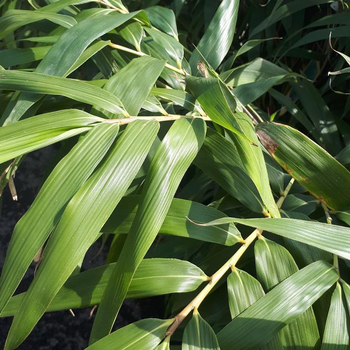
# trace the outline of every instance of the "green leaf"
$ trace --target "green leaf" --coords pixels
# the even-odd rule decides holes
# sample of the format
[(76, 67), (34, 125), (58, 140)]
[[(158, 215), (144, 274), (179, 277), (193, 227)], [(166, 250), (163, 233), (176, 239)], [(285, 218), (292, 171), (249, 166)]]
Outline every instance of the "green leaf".
[[(165, 62), (151, 57), (144, 56), (139, 58), (133, 59), (130, 63), (111, 78), (109, 79), (104, 88), (106, 90), (117, 96), (129, 114), (133, 116), (137, 116), (143, 104), (150, 92), (152, 88), (162, 71), (165, 65)], [(137, 79), (142, 75), (143, 79)]]
[(260, 195), (255, 185), (246, 172), (237, 149), (234, 144), (230, 142), (218, 133), (209, 128), (207, 134), (204, 144), (193, 163), (222, 187), (229, 194), (236, 198), (248, 208), (256, 212), (263, 213), (264, 207)]
[(235, 268), (227, 278), (227, 282), (229, 305), (230, 311), (232, 319), (236, 317), (259, 299), (265, 294), (260, 282), (246, 272), (242, 270)]
[(0, 39), (4, 38), (10, 33), (14, 31), (22, 26), (35, 22), (43, 20), (48, 20), (52, 22), (62, 26), (66, 28), (70, 28), (74, 26), (77, 22), (74, 18), (69, 16), (52, 13), (46, 13), (37, 11), (21, 10), (9, 10), (1, 17), (0, 22)]
[(79, 80), (57, 77), (44, 74), (18, 71), (0, 71), (0, 89), (16, 90), (24, 92), (42, 94), (59, 95), (67, 97), (71, 99), (103, 108), (113, 113), (119, 113), (128, 116), (120, 100), (110, 92), (95, 86)]
[(350, 192), (350, 172), (327, 152), (299, 131), (291, 127), (281, 124), (263, 124), (257, 125), (257, 133), (262, 143), (276, 161), (292, 176), (315, 197), (329, 207), (338, 210), (344, 209), (350, 206), (350, 197), (346, 194)]
[(117, 345), (118, 350), (122, 350), (126, 349), (131, 350), (152, 349), (158, 345), (162, 340), (168, 328), (175, 319), (164, 320), (156, 319), (143, 319), (145, 320), (138, 321), (120, 329), (105, 337), (85, 349), (88, 350), (115, 350)]
[(318, 261), (304, 268), (282, 282), (267, 294), (261, 298), (237, 317), (230, 322), (223, 330), (218, 333), (218, 338), (221, 350), (232, 349), (256, 349), (268, 343), (279, 330), (296, 319), (300, 315), (304, 312), (336, 282), (338, 278), (336, 270), (330, 265), (322, 261)]
[[(256, 242), (254, 247), (257, 276), (262, 283), (266, 290), (270, 290), (287, 278), (295, 273), (299, 270), (293, 258), (285, 248), (274, 242), (263, 237)], [(313, 310), (309, 308), (295, 320), (280, 331), (279, 334), (283, 348), (293, 349), (308, 348), (314, 348), (320, 343), (320, 338), (316, 320)]]
[(4, 50), (0, 52), (0, 65), (6, 68), (18, 65), (25, 64), (37, 61), (42, 59), (47, 53), (51, 48), (51, 46), (41, 46), (37, 47), (23, 49), (12, 49)]
[(309, 7), (325, 3), (332, 2), (329, 0), (309, 0), (306, 2), (302, 0), (297, 0), (292, 2), (291, 2), (279, 7), (279, 8), (272, 12), (271, 16), (266, 17), (264, 21), (262, 21), (259, 25), (254, 28), (250, 34), (250, 37), (254, 36), (258, 33), (264, 30), (270, 26), (283, 19), (288, 17), (297, 12)]
[(63, 110), (50, 113), (43, 114), (17, 123), (0, 128), (0, 163), (1, 163), (32, 151), (87, 131), (92, 127), (94, 123), (98, 123), (104, 120), (79, 110)]
[(311, 83), (305, 80), (297, 84), (292, 82), (293, 91), (294, 90), (303, 106), (305, 111), (315, 126), (316, 132), (318, 136), (317, 140), (319, 140), (320, 144), (328, 150), (332, 154), (337, 154), (342, 148), (337, 125), (331, 112), (318, 90)]
[(345, 302), (344, 304), (342, 289), (339, 283), (337, 283), (334, 292), (333, 292), (330, 306), (328, 314), (324, 333), (323, 337), (321, 350), (344, 350), (348, 349), (349, 341), (349, 310), (348, 312)]
[[(126, 297), (128, 299), (135, 299), (173, 293), (183, 293), (192, 291), (198, 288), (208, 278), (201, 269), (187, 261), (172, 259), (146, 259), (141, 262), (132, 281)], [(112, 263), (86, 271), (70, 277), (57, 294), (50, 304), (47, 310), (48, 312), (93, 306), (99, 304), (107, 284), (116, 263)], [(26, 293), (22, 293), (11, 298), (8, 304), (0, 315), (0, 317), (15, 316)]]
[[(32, 283), (29, 288), (22, 303), (19, 311), (16, 315), (10, 330), (6, 344), (6, 349), (14, 349), (25, 339), (48, 307), (55, 296), (81, 260), (88, 249), (98, 236), (101, 229), (129, 186), (139, 170), (156, 136), (158, 129), (158, 123), (154, 121), (150, 122), (136, 121), (129, 125), (99, 168), (80, 189), (69, 202), (56, 229), (50, 239), (44, 252), (44, 257)], [(93, 205), (95, 211), (90, 211)]]
[(109, 333), (126, 294), (135, 271), (153, 242), (163, 223), (179, 184), (202, 144), (205, 136), (206, 126), (202, 119), (183, 119), (175, 121), (160, 145), (151, 163), (145, 182), (141, 201), (139, 207), (117, 264), (105, 292), (96, 316), (90, 340), (94, 342)]
[(195, 108), (195, 99), (189, 94), (184, 91), (172, 89), (162, 88), (154, 88), (151, 90), (151, 94), (161, 99), (168, 100), (179, 106), (183, 107), (188, 110), (191, 111)]
[(238, 134), (242, 135), (242, 130), (234, 113), (236, 106), (236, 100), (225, 84), (218, 79), (209, 77), (207, 78), (198, 78), (190, 76), (186, 77), (187, 88), (197, 99), (203, 109), (212, 121)]
[[(269, 213), (274, 217), (280, 217), (280, 214), (274, 199), (270, 186), (265, 160), (263, 154), (262, 148), (255, 133), (253, 124), (249, 117), (244, 113), (236, 113), (235, 115), (236, 119), (244, 133), (245, 138), (237, 134), (231, 134), (230, 136), (234, 142), (246, 171), (254, 183), (259, 192), (265, 206)], [(252, 141), (256, 146), (252, 145), (245, 140), (247, 138)]]
[[(227, 279), (228, 295), (231, 317), (234, 318), (236, 317), (253, 304), (265, 294), (260, 282), (246, 272), (242, 270), (235, 268), (232, 272)], [(277, 334), (270, 342), (261, 348), (263, 350), (283, 350), (282, 345), (280, 340)]]
[[(30, 264), (41, 247), (45, 242), (51, 232), (56, 225), (67, 203), (89, 177), (109, 149), (118, 132), (119, 125), (111, 125), (103, 124), (94, 128), (62, 159), (49, 176), (42, 187), (34, 202), (28, 211), (17, 224), (12, 235), (6, 258), (3, 267), (0, 282), (0, 309), (1, 311), (15, 290)], [(13, 125), (18, 125), (24, 122), (19, 122)], [(22, 259), (17, 259), (19, 255)]]
[(228, 52), (233, 40), (236, 24), (239, 6), (239, 0), (223, 0), (220, 5), (194, 52), (192, 54), (189, 62), (191, 66), (192, 72), (197, 72), (197, 62), (203, 60), (202, 55), (203, 55), (212, 68), (216, 70)]
[[(169, 210), (158, 233), (190, 238), (208, 242), (232, 246), (241, 240), (241, 236), (235, 225), (224, 225), (220, 227), (201, 227), (188, 221), (186, 217), (191, 217), (194, 221), (202, 222), (206, 221), (210, 218), (215, 219), (226, 216), (225, 214), (215, 209), (202, 204), (186, 200), (174, 198), (171, 203)], [(128, 196), (123, 198), (102, 229), (102, 232), (124, 234), (129, 233), (132, 223), (135, 218), (140, 200), (140, 196)]]
[(207, 226), (218, 225), (231, 222), (238, 223), (251, 227), (257, 228), (271, 232), (293, 240), (311, 245), (343, 257), (346, 259), (350, 259), (350, 245), (349, 241), (350, 233), (350, 228), (336, 225), (330, 225), (314, 221), (308, 221), (293, 219), (268, 218), (264, 219), (248, 219), (222, 218), (207, 224), (202, 224)]
[(145, 11), (152, 25), (161, 31), (173, 37), (178, 40), (178, 34), (177, 30), (176, 19), (173, 11), (164, 7), (158, 6), (152, 6), (154, 7), (149, 7), (145, 9)]
[(124, 39), (135, 47), (137, 51), (141, 51), (140, 45), (144, 31), (140, 23), (136, 22), (130, 22), (132, 23), (127, 22), (122, 26), (118, 29), (118, 34)]
[[(134, 17), (141, 16), (140, 11), (127, 14), (119, 14), (115, 12), (106, 14), (105, 12), (97, 14), (80, 22), (62, 34), (52, 48), (36, 68), (36, 72), (56, 76), (65, 76), (70, 70), (84, 51), (92, 42), (111, 30), (119, 26)], [(2, 116), (0, 124), (9, 124), (19, 120), (26, 111), (37, 101), (41, 98), (41, 96), (26, 93), (20, 95), (15, 107), (8, 111)], [(33, 11), (30, 11), (32, 16)], [(44, 13), (45, 17), (48, 14)]]
[(209, 324), (204, 320), (195, 308), (193, 315), (191, 319), (187, 325), (184, 331), (182, 342), (182, 350), (194, 350), (198, 349), (213, 350), (220, 350), (220, 348), (215, 334), (213, 330)]

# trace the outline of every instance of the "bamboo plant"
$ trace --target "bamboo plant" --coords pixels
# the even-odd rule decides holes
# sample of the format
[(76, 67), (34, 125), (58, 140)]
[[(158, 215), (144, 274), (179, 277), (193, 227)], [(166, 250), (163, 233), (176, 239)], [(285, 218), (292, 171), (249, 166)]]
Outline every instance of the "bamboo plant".
[[(33, 203), (14, 228), (0, 276), (0, 317), (14, 317), (7, 338), (3, 340), (5, 350), (14, 350), (22, 344), (45, 313), (76, 308), (97, 308), (86, 348), (90, 350), (151, 349), (348, 349), (350, 329), (350, 172), (349, 82), (350, 16), (347, 1), (315, 0), (238, 1), (76, 0), (0, 1), (0, 100), (0, 192), (21, 200), (21, 193), (16, 193), (15, 176), (28, 153), (53, 144), (61, 148)], [(125, 299), (150, 297), (164, 294), (164, 318), (143, 319), (112, 332), (112, 328)], [(85, 271), (83, 263), (88, 250), (102, 242), (109, 247), (105, 265)], [(27, 291), (20, 294), (15, 293), (28, 268), (39, 255), (37, 270)]]

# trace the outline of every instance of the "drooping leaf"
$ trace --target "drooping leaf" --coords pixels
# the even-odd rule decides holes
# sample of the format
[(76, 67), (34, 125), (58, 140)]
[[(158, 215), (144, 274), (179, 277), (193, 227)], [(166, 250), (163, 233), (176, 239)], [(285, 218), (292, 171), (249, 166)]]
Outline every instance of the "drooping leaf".
[[(11, 327), (6, 344), (6, 349), (14, 349), (24, 340), (41, 317), (53, 299), (88, 249), (98, 236), (101, 229), (129, 186), (139, 170), (156, 136), (158, 129), (158, 123), (154, 121), (135, 121), (129, 125), (100, 167), (79, 190), (68, 204), (56, 229), (52, 235), (44, 252), (44, 257), (32, 283), (29, 288)], [(94, 210), (90, 211), (93, 205)]]
[(155, 319), (143, 319), (145, 320), (138, 321), (122, 328), (105, 337), (85, 349), (88, 350), (115, 350), (117, 345), (118, 350), (122, 350), (126, 349), (131, 350), (148, 349), (152, 349), (159, 344), (164, 336), (167, 329), (174, 320), (174, 319), (165, 320)]
[[(198, 288), (208, 278), (201, 269), (188, 262), (174, 259), (144, 259), (138, 268), (132, 281), (126, 299), (135, 299), (173, 293), (183, 293), (192, 291)], [(114, 267), (116, 263), (112, 263), (86, 271), (70, 277), (57, 294), (48, 307), (47, 312), (87, 307), (99, 304)], [(22, 293), (11, 298), (4, 310), (0, 313), (0, 317), (14, 316), (18, 309), (26, 293)]]
[[(127, 14), (119, 14), (115, 12), (109, 13), (103, 12), (80, 22), (62, 34), (52, 48), (36, 68), (36, 72), (49, 75), (58, 76), (64, 76), (71, 68), (89, 45), (95, 40), (104, 34), (115, 28), (136, 16), (141, 16), (141, 12), (135, 12)], [(37, 101), (41, 98), (41, 96), (26, 93), (20, 95), (16, 103), (15, 107), (5, 112), (1, 119), (1, 124), (6, 125), (14, 122), (20, 119), (25, 112)]]
[(200, 168), (204, 172), (222, 187), (226, 191), (241, 202), (248, 208), (254, 211), (262, 213), (264, 208), (260, 195), (255, 185), (246, 172), (237, 149), (234, 144), (230, 142), (218, 133), (209, 128), (207, 134), (204, 144), (196, 158), (194, 164)]
[(346, 259), (350, 259), (350, 245), (349, 241), (350, 233), (350, 228), (336, 225), (330, 225), (315, 221), (307, 221), (295, 219), (278, 218), (268, 219), (248, 219), (222, 218), (206, 224), (201, 224), (205, 226), (219, 225), (230, 222), (239, 223), (250, 227), (259, 228), (271, 232), (296, 241), (308, 244), (332, 253), (343, 257)]
[(215, 334), (213, 330), (209, 324), (203, 319), (197, 310), (194, 310), (193, 315), (191, 319), (185, 328), (183, 337), (182, 342), (182, 350), (194, 350), (198, 349), (213, 350), (219, 350), (220, 348)]
[[(266, 290), (270, 290), (287, 278), (295, 273), (299, 270), (293, 258), (285, 248), (274, 242), (265, 238), (261, 238), (256, 242), (254, 246), (257, 275)], [(292, 322), (281, 330), (278, 335), (284, 348), (292, 349), (309, 348), (315, 348), (320, 342), (320, 337), (315, 316), (311, 307)]]
[(338, 282), (333, 293), (330, 306), (328, 314), (324, 333), (322, 343), (321, 350), (338, 350), (347, 349), (349, 344), (349, 313), (343, 299), (343, 294), (341, 286)]
[(268, 343), (276, 333), (286, 325), (293, 321), (304, 312), (321, 296), (337, 281), (338, 275), (335, 269), (330, 265), (322, 261), (318, 261), (304, 268), (282, 282), (267, 294), (261, 298), (237, 317), (230, 322), (223, 330), (218, 333), (219, 346), (222, 350), (235, 348), (236, 349), (256, 349)]
[(223, 0), (220, 5), (194, 52), (192, 54), (189, 61), (191, 66), (192, 72), (197, 72), (197, 62), (203, 60), (202, 55), (204, 56), (206, 61), (216, 70), (226, 55), (231, 45), (234, 36), (236, 24), (239, 5), (239, 0)]
[(259, 124), (257, 127), (257, 132), (262, 143), (276, 161), (292, 176), (315, 197), (332, 209), (340, 210), (350, 206), (350, 198), (346, 195), (350, 190), (350, 172), (334, 158), (319, 146), (299, 131), (286, 125), (269, 123), (271, 124)]
[[(119, 124), (111, 125), (103, 124), (92, 129), (60, 162), (55, 168), (45, 182), (34, 202), (28, 211), (17, 224), (12, 235), (6, 258), (4, 263), (0, 280), (0, 309), (1, 311), (15, 290), (29, 265), (56, 225), (66, 204), (88, 178), (102, 159), (110, 147), (118, 132)], [(24, 122), (19, 122), (13, 125), (17, 125)], [(21, 255), (21, 259), (17, 258)]]
[(178, 119), (170, 129), (160, 145), (152, 161), (145, 182), (141, 202), (115, 269), (108, 284), (96, 316), (90, 340), (94, 342), (109, 333), (124, 299), (135, 271), (147, 252), (163, 223), (179, 184), (182, 178), (195, 157), (203, 142), (205, 136), (206, 126), (202, 119)]
[(0, 128), (0, 164), (16, 157), (65, 139), (85, 132), (91, 129), (94, 123), (98, 123), (103, 121), (103, 119), (79, 110), (64, 110), (43, 114), (20, 122), (15, 124)]
[[(204, 222), (210, 218), (214, 219), (216, 218), (225, 217), (225, 214), (215, 209), (196, 202), (174, 198), (171, 203), (169, 210), (158, 233), (190, 238), (219, 244), (232, 245), (241, 240), (241, 235), (234, 225), (224, 225), (220, 227), (215, 227), (208, 228), (199, 226), (189, 222), (186, 217), (190, 217), (197, 222)], [(135, 218), (140, 200), (140, 196), (128, 196), (123, 198), (102, 229), (102, 232), (111, 233), (119, 233), (123, 234), (128, 233)]]
[(82, 81), (67, 78), (55, 77), (49, 75), (37, 73), (17, 71), (4, 71), (0, 71), (0, 88), (4, 89), (13, 90), (37, 94), (61, 95), (75, 100), (81, 102), (89, 104), (93, 104), (114, 113), (128, 115), (119, 99), (114, 95), (108, 91)]

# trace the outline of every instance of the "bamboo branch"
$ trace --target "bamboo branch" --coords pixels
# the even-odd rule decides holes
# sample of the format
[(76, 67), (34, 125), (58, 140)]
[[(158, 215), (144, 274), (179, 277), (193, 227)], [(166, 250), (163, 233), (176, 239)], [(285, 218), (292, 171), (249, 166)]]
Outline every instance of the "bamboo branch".
[[(221, 278), (225, 275), (228, 270), (233, 268), (237, 263), (244, 253), (253, 242), (258, 237), (262, 234), (263, 230), (259, 229), (255, 229), (244, 241), (242, 245), (234, 255), (218, 270), (212, 275), (209, 282), (193, 300), (175, 317), (175, 321), (168, 329), (165, 336), (168, 337), (172, 335), (185, 318), (189, 315), (192, 310), (197, 310), (199, 306)], [(277, 203), (278, 208), (280, 209), (284, 201), (294, 182), (294, 178), (292, 178), (286, 188), (282, 193)]]

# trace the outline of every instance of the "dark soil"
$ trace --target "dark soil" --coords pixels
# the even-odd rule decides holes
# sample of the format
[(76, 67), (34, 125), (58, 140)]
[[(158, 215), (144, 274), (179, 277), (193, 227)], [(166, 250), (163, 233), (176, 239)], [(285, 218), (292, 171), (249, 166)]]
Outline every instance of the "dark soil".
[[(18, 349), (24, 350), (72, 350), (84, 349), (87, 345), (93, 320), (90, 316), (91, 308), (74, 310), (75, 317), (68, 311), (49, 313), (44, 315), (31, 334)], [(13, 202), (7, 189), (4, 193), (2, 213), (0, 217), (0, 267), (2, 267), (11, 234), (16, 223), (26, 211), (34, 199), (41, 185), (45, 167), (53, 156), (56, 150), (53, 146), (35, 152), (26, 157), (17, 172), (15, 182), (18, 194), (18, 202)], [(126, 300), (120, 312), (114, 330), (143, 318), (163, 316), (163, 297), (136, 300)], [(97, 258), (92, 259), (96, 254), (99, 248), (97, 243), (89, 250), (82, 270), (89, 269), (104, 264), (106, 251), (102, 252)], [(11, 323), (11, 318), (0, 318), (0, 346), (2, 349)], [(34, 264), (28, 271), (17, 292), (22, 292), (27, 289), (33, 277), (34, 269)]]

